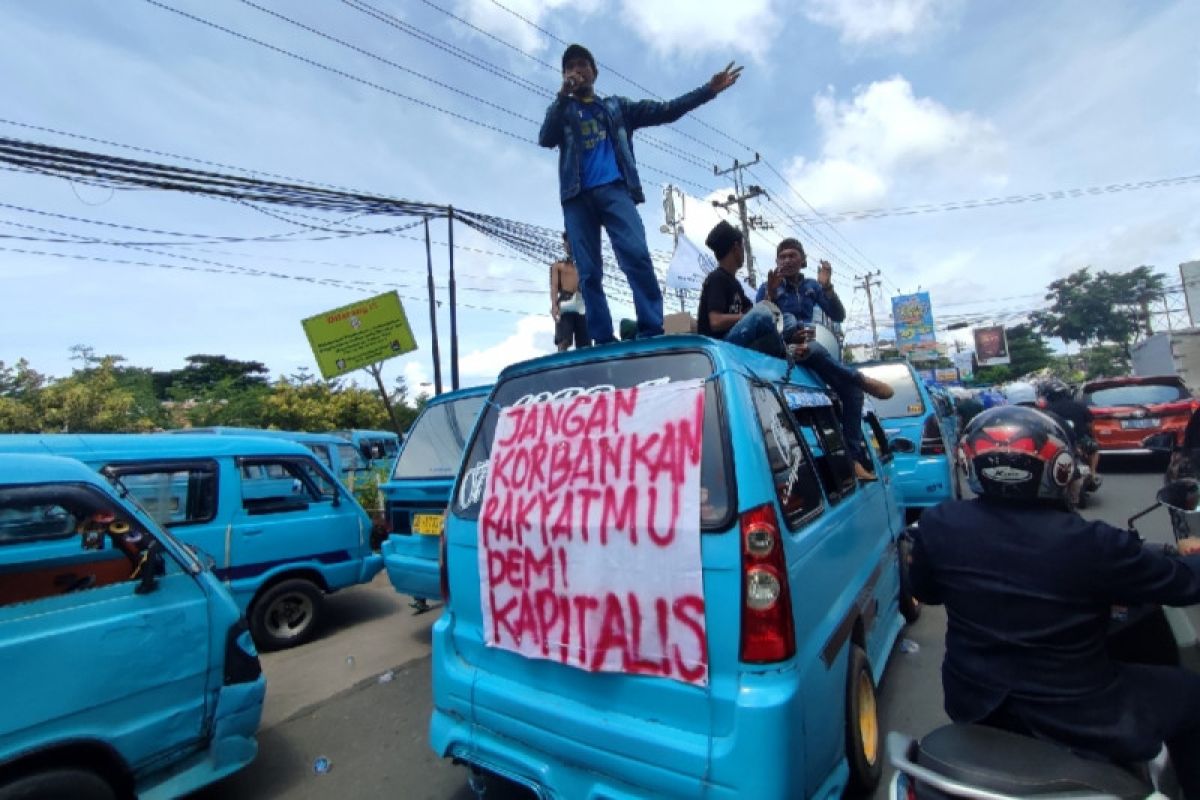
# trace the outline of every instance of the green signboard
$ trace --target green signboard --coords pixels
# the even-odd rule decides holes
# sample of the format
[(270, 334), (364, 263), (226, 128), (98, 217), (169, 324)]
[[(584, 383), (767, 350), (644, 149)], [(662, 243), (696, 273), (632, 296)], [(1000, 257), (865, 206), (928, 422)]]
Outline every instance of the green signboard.
[(326, 379), (343, 375), (377, 362), (413, 351), (417, 346), (397, 292), (389, 292), (355, 303), (337, 308), (306, 319), (302, 323), (322, 375)]

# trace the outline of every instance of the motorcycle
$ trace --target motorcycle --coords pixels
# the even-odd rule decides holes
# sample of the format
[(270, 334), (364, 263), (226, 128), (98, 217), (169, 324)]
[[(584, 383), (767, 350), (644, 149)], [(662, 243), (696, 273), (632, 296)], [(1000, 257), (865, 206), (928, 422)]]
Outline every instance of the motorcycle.
[[(1083, 758), (1064, 746), (1006, 730), (981, 725), (953, 723), (940, 727), (918, 740), (898, 732), (887, 734), (887, 756), (895, 771), (889, 790), (890, 800), (944, 800), (948, 798), (975, 798), (979, 800), (1010, 800), (1033, 797), (1043, 800), (1080, 800), (1096, 798), (1115, 798), (1172, 800), (1181, 796), (1164, 747), (1152, 761), (1129, 766)], [(1196, 634), (1182, 609), (1148, 606), (1134, 609), (1114, 608), (1109, 640), (1109, 654), (1116, 660), (1179, 665), (1181, 648), (1196, 645)], [(1136, 520), (1161, 507), (1200, 519), (1200, 480), (1184, 479), (1171, 482), (1158, 491), (1155, 504), (1128, 519), (1128, 527), (1136, 532)], [(1165, 552), (1175, 552), (1173, 545), (1163, 545)]]

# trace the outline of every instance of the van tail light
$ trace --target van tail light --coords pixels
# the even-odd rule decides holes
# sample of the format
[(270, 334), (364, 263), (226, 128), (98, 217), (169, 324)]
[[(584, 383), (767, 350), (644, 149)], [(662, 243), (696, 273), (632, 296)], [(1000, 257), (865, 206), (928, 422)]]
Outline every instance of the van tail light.
[(448, 574), (448, 565), (447, 560), (448, 556), (447, 533), (443, 525), (443, 531), (439, 537), (439, 585), (443, 604), (449, 605), (450, 597), (450, 590)]
[(945, 455), (946, 449), (935, 415), (931, 415), (926, 418), (923, 428), (920, 449), (920, 455)]
[(792, 657), (796, 651), (794, 627), (784, 548), (773, 505), (767, 504), (745, 512), (742, 516), (740, 526), (742, 548), (742, 595), (740, 661), (753, 663), (767, 663), (783, 661)]

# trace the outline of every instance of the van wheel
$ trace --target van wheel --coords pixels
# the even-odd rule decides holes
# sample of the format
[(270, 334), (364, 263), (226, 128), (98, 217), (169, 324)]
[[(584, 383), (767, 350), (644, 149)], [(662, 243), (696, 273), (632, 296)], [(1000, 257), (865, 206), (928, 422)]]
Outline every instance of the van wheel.
[(315, 632), (322, 615), (324, 598), (320, 589), (308, 580), (300, 579), (288, 579), (270, 587), (254, 602), (250, 615), (251, 632), (257, 647), (263, 650), (276, 650), (297, 646), (309, 640)]
[(869, 795), (879, 783), (882, 772), (882, 757), (880, 745), (880, 729), (876, 689), (866, 654), (859, 645), (851, 645), (846, 688), (846, 751), (850, 774), (848, 792), (855, 795)]
[(82, 769), (65, 768), (48, 770), (17, 778), (0, 786), (0, 800), (60, 800), (67, 797), (77, 800), (115, 800), (116, 795), (113, 789), (102, 777), (91, 771)]
[(914, 597), (911, 584), (910, 563), (912, 548), (912, 542), (907, 535), (901, 537), (898, 544), (899, 592), (899, 610), (908, 624), (914, 623), (920, 618), (922, 606), (919, 600)]

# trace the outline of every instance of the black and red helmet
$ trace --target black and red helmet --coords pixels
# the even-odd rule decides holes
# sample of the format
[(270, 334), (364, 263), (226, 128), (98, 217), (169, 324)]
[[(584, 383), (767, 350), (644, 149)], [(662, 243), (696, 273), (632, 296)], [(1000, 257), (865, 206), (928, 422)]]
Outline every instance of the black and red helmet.
[(1076, 465), (1067, 434), (1060, 423), (1049, 415), (1035, 409), (1021, 406), (1004, 406), (987, 410), (972, 419), (963, 432), (960, 441), (960, 456), (972, 491), (981, 496), (1015, 500), (1063, 500), (1068, 485), (1074, 476)]

